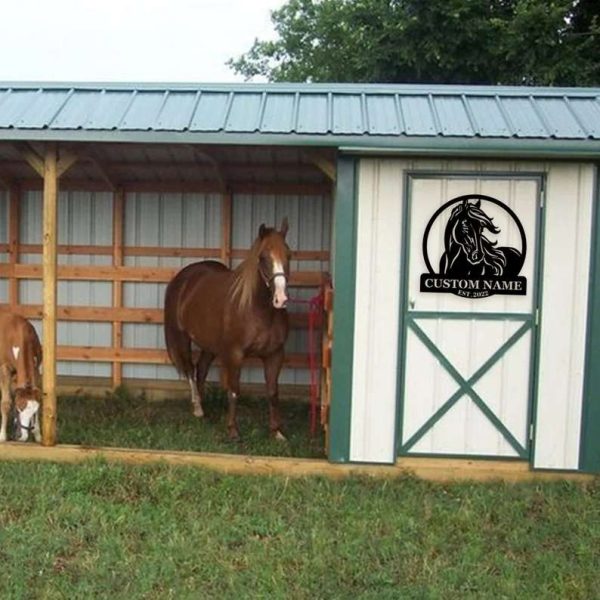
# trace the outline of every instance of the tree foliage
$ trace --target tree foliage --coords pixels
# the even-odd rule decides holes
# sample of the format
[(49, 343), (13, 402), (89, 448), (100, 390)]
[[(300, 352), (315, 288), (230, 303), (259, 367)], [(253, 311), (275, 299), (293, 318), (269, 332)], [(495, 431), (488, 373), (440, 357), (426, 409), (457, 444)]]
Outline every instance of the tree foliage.
[(247, 53), (227, 64), (248, 79), (259, 76), (272, 81), (419, 83), (548, 85), (598, 85), (600, 81), (600, 0), (290, 0), (271, 15), (278, 38), (272, 41), (256, 40)]

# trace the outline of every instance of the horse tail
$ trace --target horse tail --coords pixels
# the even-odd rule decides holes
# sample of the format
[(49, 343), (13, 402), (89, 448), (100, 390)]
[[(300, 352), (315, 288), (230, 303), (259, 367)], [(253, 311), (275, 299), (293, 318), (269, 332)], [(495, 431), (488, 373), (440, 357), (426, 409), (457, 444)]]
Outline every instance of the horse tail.
[(179, 300), (181, 292), (185, 287), (185, 278), (179, 277), (178, 273), (167, 286), (165, 294), (164, 309), (164, 333), (167, 352), (171, 361), (179, 374), (187, 379), (193, 376), (194, 368), (192, 360), (191, 339), (187, 333), (179, 327), (178, 319), (179, 305)]

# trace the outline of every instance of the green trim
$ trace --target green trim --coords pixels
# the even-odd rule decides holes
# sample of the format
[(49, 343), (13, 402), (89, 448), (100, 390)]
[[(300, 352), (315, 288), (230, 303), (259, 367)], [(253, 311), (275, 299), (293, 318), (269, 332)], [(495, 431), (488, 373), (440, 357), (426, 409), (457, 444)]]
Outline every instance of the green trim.
[[(384, 136), (323, 134), (274, 133), (206, 132), (142, 130), (72, 130), (50, 129), (0, 129), (0, 141), (55, 141), (123, 143), (157, 143), (180, 144), (198, 143), (210, 145), (267, 145), (307, 147), (333, 147), (356, 158), (357, 154), (370, 155), (463, 157), (482, 158), (508, 158), (531, 159), (540, 158), (572, 160), (576, 159), (597, 160), (600, 156), (600, 140), (510, 139), (419, 136), (412, 138), (404, 136)], [(350, 147), (345, 146), (350, 142), (355, 145)]]
[(530, 460), (531, 468), (534, 468), (536, 448), (537, 414), (539, 399), (539, 369), (541, 350), (541, 340), (543, 305), (543, 286), (545, 251), (546, 219), (546, 206), (547, 174), (541, 174), (538, 192), (539, 209), (536, 236), (536, 251), (537, 259), (535, 263), (536, 274), (534, 304), (538, 312), (538, 321), (534, 330), (533, 349), (530, 365), (531, 370), (531, 399), (528, 417), (528, 422), (530, 426)]
[(600, 182), (600, 166), (597, 165), (594, 176), (594, 202), (592, 223), (593, 225), (590, 266), (588, 312), (586, 355), (584, 384), (579, 465), (581, 471), (600, 473), (600, 345), (598, 341), (600, 337)]
[(332, 392), (329, 421), (329, 460), (333, 462), (350, 462), (350, 438), (353, 371), (356, 271), (357, 229), (357, 160), (343, 157), (338, 159), (337, 170), (337, 180), (334, 211), (335, 238), (334, 243), (335, 252), (333, 269), (334, 277), (334, 309), (332, 363)]
[(449, 320), (493, 320), (524, 321), (532, 321), (534, 317), (528, 313), (510, 313), (488, 312), (450, 312), (441, 311), (437, 312), (429, 311), (409, 311), (410, 319), (437, 319), (441, 318)]
[(404, 400), (406, 353), (408, 329), (406, 322), (408, 310), (409, 262), (409, 253), (411, 217), (410, 202), (412, 177), (405, 170), (402, 189), (403, 193), (403, 203), (402, 212), (404, 223), (402, 229), (400, 271), (400, 280), (401, 284), (400, 295), (398, 325), (399, 329), (398, 334), (397, 382), (396, 395), (395, 445), (395, 453), (398, 457), (401, 453), (404, 410)]
[(465, 394), (469, 396), (487, 418), (494, 425), (517, 452), (520, 457), (524, 458), (528, 456), (527, 448), (522, 446), (475, 391), (472, 386), (526, 333), (532, 329), (532, 322), (525, 322), (468, 380), (464, 379), (450, 361), (446, 358), (435, 344), (412, 319), (408, 319), (408, 326), (428, 349), (438, 360), (459, 386), (458, 390), (424, 423), (402, 447), (402, 452), (405, 453), (421, 439), (425, 433), (441, 419)]

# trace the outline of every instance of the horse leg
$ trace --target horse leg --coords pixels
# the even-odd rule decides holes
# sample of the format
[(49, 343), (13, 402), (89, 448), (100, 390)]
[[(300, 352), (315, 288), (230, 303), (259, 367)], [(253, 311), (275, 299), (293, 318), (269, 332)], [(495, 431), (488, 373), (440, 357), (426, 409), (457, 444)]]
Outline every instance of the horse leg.
[(10, 387), (11, 377), (10, 371), (6, 365), (2, 365), (0, 368), (0, 387), (1, 391), (0, 410), (1, 414), (0, 433), (0, 442), (4, 442), (7, 441), (7, 426), (11, 403)]
[(195, 366), (195, 377), (190, 377), (188, 380), (192, 394), (191, 398), (193, 407), (193, 415), (200, 418), (204, 416), (202, 405), (202, 400), (204, 384), (209, 369), (215, 355), (205, 351), (201, 351), (197, 362)]
[(240, 388), (239, 384), (241, 368), (241, 361), (236, 360), (231, 362), (226, 363), (228, 406), (228, 410), (227, 425), (229, 438), (234, 441), (238, 441), (240, 437), (237, 419), (237, 401), (239, 396)]
[(284, 356), (284, 352), (281, 348), (280, 350), (263, 359), (264, 370), (269, 406), (269, 425), (271, 433), (277, 440), (285, 441), (286, 439), (281, 430), (281, 420), (279, 407), (278, 388), (278, 378), (283, 364)]

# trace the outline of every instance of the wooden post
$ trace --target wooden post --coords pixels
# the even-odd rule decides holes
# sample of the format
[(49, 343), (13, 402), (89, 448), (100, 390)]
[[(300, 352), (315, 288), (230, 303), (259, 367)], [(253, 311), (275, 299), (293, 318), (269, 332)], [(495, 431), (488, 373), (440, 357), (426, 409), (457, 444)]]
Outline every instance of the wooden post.
[(43, 395), (42, 444), (46, 446), (52, 446), (56, 444), (56, 313), (57, 291), (57, 220), (58, 186), (57, 149), (55, 143), (47, 146), (44, 161), (43, 218), (42, 234), (43, 238), (43, 369), (42, 377)]
[[(20, 212), (20, 189), (15, 186), (11, 186), (9, 190), (9, 264), (13, 266), (18, 263), (19, 251), (19, 234)], [(19, 293), (18, 289), (19, 283), (13, 271), (9, 278), (9, 282), (8, 299), (11, 310), (14, 311), (19, 303)]]
[[(226, 189), (222, 194), (221, 213), (222, 230), (221, 241), (221, 248), (220, 259), (225, 265), (231, 268), (232, 264), (232, 193)], [(227, 380), (225, 369), (222, 366), (219, 370), (219, 377), (221, 386), (225, 389)]]
[(232, 194), (229, 192), (225, 192), (222, 197), (222, 225), (221, 260), (226, 266), (231, 267), (232, 233)]
[[(124, 200), (125, 196), (123, 188), (118, 188), (113, 195), (113, 266), (118, 267), (123, 265), (123, 236), (124, 214)], [(115, 353), (122, 348), (123, 325), (121, 321), (114, 321), (112, 325), (112, 343)], [(121, 308), (123, 300), (123, 281), (113, 281), (113, 297), (112, 304), (114, 308)], [(115, 360), (112, 364), (112, 386), (115, 388), (122, 384), (122, 363)]]

